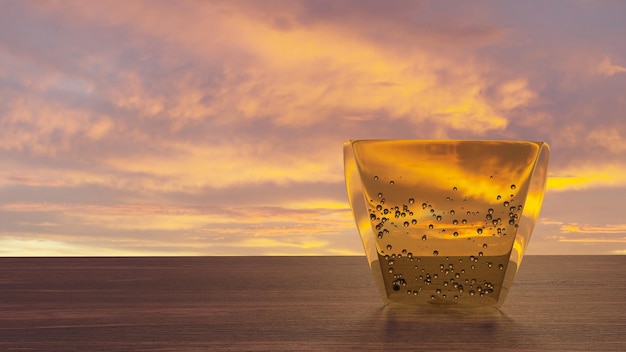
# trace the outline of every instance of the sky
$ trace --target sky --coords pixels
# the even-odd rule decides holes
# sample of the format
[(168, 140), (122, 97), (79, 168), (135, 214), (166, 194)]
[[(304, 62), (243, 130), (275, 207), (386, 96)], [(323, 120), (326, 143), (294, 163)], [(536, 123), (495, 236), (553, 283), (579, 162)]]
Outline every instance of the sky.
[(343, 142), (350, 139), (499, 139), (546, 141), (551, 148), (548, 190), (526, 254), (626, 254), (626, 20), (626, 1), (375, 1), (371, 0), (165, 1), (0, 1), (0, 256), (250, 255), (364, 255), (347, 199), (343, 170)]

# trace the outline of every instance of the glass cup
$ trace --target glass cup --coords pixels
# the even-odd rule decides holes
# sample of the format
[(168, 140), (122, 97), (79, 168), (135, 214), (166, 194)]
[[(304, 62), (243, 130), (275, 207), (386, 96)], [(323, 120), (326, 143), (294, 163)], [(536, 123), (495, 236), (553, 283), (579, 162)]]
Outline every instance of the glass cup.
[(344, 143), (344, 162), (346, 183), (349, 200), (372, 273), (385, 303), (431, 304), (440, 305), (500, 307), (504, 302), (520, 264), (542, 204), (547, 178), (549, 147), (543, 142), (509, 141), (368, 140), (351, 140)]

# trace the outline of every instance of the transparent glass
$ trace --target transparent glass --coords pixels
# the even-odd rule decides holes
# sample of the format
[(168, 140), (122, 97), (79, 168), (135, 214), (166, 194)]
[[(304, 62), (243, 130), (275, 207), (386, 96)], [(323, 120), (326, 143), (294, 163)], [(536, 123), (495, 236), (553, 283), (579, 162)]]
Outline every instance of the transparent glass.
[(466, 306), (502, 306), (518, 269), (540, 211), (546, 185), (549, 154), (549, 146), (543, 142), (507, 141), (371, 140), (351, 140), (344, 143), (344, 167), (349, 200), (371, 270), (385, 302)]

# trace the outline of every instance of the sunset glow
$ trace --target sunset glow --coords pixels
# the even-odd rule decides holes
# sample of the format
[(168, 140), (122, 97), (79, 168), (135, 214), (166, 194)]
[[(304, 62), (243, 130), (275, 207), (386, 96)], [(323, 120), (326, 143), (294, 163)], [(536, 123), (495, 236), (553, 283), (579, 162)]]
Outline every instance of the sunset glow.
[[(344, 182), (342, 146), (345, 140), (375, 138), (528, 140), (548, 142), (551, 152), (548, 191), (527, 254), (626, 254), (626, 221), (621, 210), (626, 193), (626, 55), (624, 42), (626, 3), (575, 1), (566, 4), (508, 1), (478, 4), (451, 2), (400, 1), (392, 3), (364, 1), (152, 1), (61, 2), (0, 1), (0, 256), (115, 255), (363, 255), (363, 248), (349, 207)], [(475, 180), (467, 180), (463, 187), (482, 190)]]

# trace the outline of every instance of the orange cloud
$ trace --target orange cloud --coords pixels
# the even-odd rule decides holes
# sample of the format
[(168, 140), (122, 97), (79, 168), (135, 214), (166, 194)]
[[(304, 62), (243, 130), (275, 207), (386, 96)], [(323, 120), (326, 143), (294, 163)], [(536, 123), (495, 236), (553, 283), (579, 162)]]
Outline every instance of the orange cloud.
[(604, 187), (621, 187), (626, 186), (626, 166), (619, 163), (609, 163), (594, 165), (592, 164), (568, 167), (563, 169), (552, 171), (554, 173), (548, 177), (547, 190), (552, 191), (582, 190), (586, 189)]
[(596, 70), (599, 74), (607, 76), (612, 76), (617, 74), (626, 72), (626, 67), (615, 64), (612, 63), (610, 57), (606, 57), (596, 66)]
[[(193, 248), (178, 250), (169, 247), (164, 243), (159, 243), (147, 241), (122, 241), (109, 238), (105, 241), (99, 242), (90, 237), (82, 241), (74, 237), (59, 238), (58, 236), (37, 232), (38, 233), (18, 234), (3, 234), (0, 238), (0, 256), (24, 256), (28, 257), (39, 256), (84, 256), (87, 254), (91, 256), (135, 256), (139, 255), (156, 256), (185, 256), (202, 255), (201, 251), (193, 250)], [(162, 248), (154, 249), (148, 247), (156, 243)]]
[(565, 224), (561, 225), (560, 229), (562, 233), (576, 233), (599, 234), (626, 234), (626, 224), (619, 224), (597, 225), (582, 224), (574, 223), (569, 224)]
[[(330, 111), (342, 111), (347, 117), (385, 113), (390, 119), (399, 118), (421, 121), (433, 119), (453, 129), (468, 129), (478, 133), (491, 129), (503, 129), (507, 124), (506, 119), (480, 94), (486, 85), (475, 67), (468, 63), (461, 65), (446, 57), (433, 58), (434, 52), (425, 53), (416, 48), (409, 53), (397, 55), (351, 34), (338, 35), (342, 28), (325, 26), (284, 31), (247, 17), (232, 16), (228, 23), (251, 54), (258, 58), (254, 69), (246, 70), (247, 80), (237, 82), (238, 75), (217, 95), (229, 106), (236, 106), (244, 116), (275, 116), (278, 123), (290, 125), (307, 125), (319, 120), (330, 118)], [(438, 78), (436, 72), (445, 68), (451, 71), (457, 79), (444, 83)]]
[(539, 223), (546, 225), (561, 225), (564, 223), (561, 221), (545, 218), (540, 218), (539, 221)]
[(622, 238), (609, 238), (611, 239), (603, 238), (574, 238), (560, 237), (558, 242), (564, 242), (585, 243), (626, 243), (626, 237)]
[[(137, 2), (132, 4), (118, 3), (119, 11), (107, 11), (109, 6), (85, 6), (80, 3), (72, 3), (66, 14), (75, 13), (71, 20), (81, 24), (96, 23), (129, 27), (131, 36), (150, 35), (185, 53), (201, 60), (218, 61), (222, 75), (218, 87), (210, 91), (193, 87), (194, 78), (187, 73), (176, 79), (175, 88), (166, 94), (152, 92), (134, 71), (115, 72), (120, 84), (106, 91), (117, 106), (134, 110), (141, 116), (153, 116), (161, 113), (180, 124), (187, 119), (193, 120), (213, 116), (225, 123), (238, 122), (242, 119), (270, 118), (280, 124), (303, 126), (325, 119), (366, 114), (385, 114), (392, 118), (404, 118), (417, 121), (434, 120), (452, 129), (472, 131), (480, 135), (488, 130), (501, 130), (507, 126), (507, 118), (481, 94), (489, 85), (481, 75), (482, 68), (470, 61), (463, 61), (415, 47), (399, 55), (357, 35), (340, 23), (312, 27), (300, 26), (287, 30), (248, 10), (233, 11), (244, 5), (201, 5), (197, 8), (179, 8), (151, 3), (147, 7)], [(505, 110), (524, 104), (533, 93), (515, 81), (502, 86)], [(442, 70), (455, 79), (443, 81), (437, 76)], [(40, 5), (42, 11), (55, 13), (59, 10)], [(212, 97), (210, 104), (204, 101), (208, 94)], [(170, 57), (164, 53), (167, 64)]]
[[(210, 61), (214, 66), (199, 65), (206, 73), (218, 68), (219, 74), (211, 86), (199, 84), (197, 73), (183, 71), (180, 76), (148, 77), (137, 66), (113, 67), (105, 55), (115, 55), (105, 51), (76, 58), (81, 66), (77, 73), (45, 77), (38, 83), (42, 92), (57, 86), (95, 95), (111, 104), (129, 119), (100, 114), (42, 99), (37, 107), (18, 98), (10, 115), (15, 119), (11, 129), (24, 122), (29, 126), (12, 132), (0, 144), (6, 150), (33, 150), (43, 155), (54, 156), (93, 143), (134, 142), (128, 147), (147, 146), (147, 152), (94, 154), (88, 156), (96, 163), (110, 167), (96, 175), (61, 172), (56, 176), (69, 184), (81, 180), (115, 187), (170, 191), (186, 191), (205, 186), (220, 187), (243, 184), (277, 183), (319, 181), (342, 182), (339, 140), (319, 136), (304, 157), (291, 149), (279, 150), (277, 137), (269, 136), (261, 141), (242, 138), (214, 143), (198, 143), (172, 139), (158, 140), (150, 127), (166, 121), (171, 132), (202, 122), (213, 124), (215, 130), (261, 119), (268, 124), (301, 128), (330, 121), (363, 116), (376, 116), (413, 123), (432, 122), (442, 136), (442, 129), (465, 130), (480, 135), (490, 130), (503, 130), (509, 124), (503, 112), (526, 104), (533, 95), (524, 79), (517, 79), (501, 85), (502, 106), (492, 104), (483, 93), (490, 83), (482, 76), (481, 66), (415, 47), (399, 55), (358, 35), (340, 23), (312, 27), (296, 26), (287, 31), (250, 11), (228, 11), (244, 5), (201, 5), (197, 8), (173, 8), (166, 4), (116, 3), (119, 11), (108, 11), (109, 5), (86, 6), (80, 2), (71, 2), (64, 8), (33, 3), (32, 10), (46, 16), (66, 17), (69, 26), (100, 26), (125, 29), (130, 38), (156, 38), (168, 48), (174, 48), (193, 62)], [(156, 54), (161, 65), (179, 65), (178, 59), (163, 51)], [(94, 68), (114, 77), (104, 84), (93, 77)], [(443, 80), (438, 75), (444, 71), (455, 79)], [(60, 134), (61, 142), (52, 141)]]
[(509, 110), (528, 105), (531, 100), (536, 97), (537, 94), (528, 88), (528, 84), (527, 80), (523, 78), (509, 81), (502, 84), (498, 89), (500, 97), (500, 104), (504, 110)]
[[(274, 207), (177, 207), (157, 205), (121, 205), (109, 206), (27, 203), (0, 204), (0, 213), (28, 213), (37, 218), (41, 214), (53, 214), (54, 221), (30, 222), (19, 221), (15, 224), (5, 224), (9, 230), (0, 234), (0, 244), (6, 244), (5, 249), (26, 255), (39, 252), (44, 245), (49, 248), (51, 255), (76, 255), (84, 252), (89, 243), (100, 243), (99, 255), (115, 255), (117, 249), (124, 248), (120, 253), (131, 255), (161, 255), (168, 246), (172, 246), (171, 235), (176, 237), (175, 246), (182, 249), (172, 250), (171, 255), (200, 255), (210, 253), (235, 254), (245, 248), (257, 248), (257, 254), (305, 254), (309, 255), (338, 254), (361, 254), (351, 212), (347, 209), (330, 210), (326, 209), (294, 209)], [(36, 228), (42, 228), (37, 234), (29, 232)], [(69, 229), (80, 236), (64, 233)], [(342, 243), (347, 237), (338, 234), (349, 235), (347, 243)]]
[(256, 144), (226, 144), (204, 147), (179, 143), (170, 145), (170, 150), (178, 156), (171, 158), (160, 155), (116, 156), (106, 161), (109, 168), (127, 173), (152, 175), (151, 182), (140, 184), (145, 188), (154, 190), (158, 189), (162, 191), (195, 189), (205, 186), (221, 188), (241, 184), (262, 184), (268, 182), (282, 184), (293, 182), (342, 182), (343, 176), (340, 169), (340, 154), (330, 152), (331, 146), (317, 147), (305, 159), (289, 150), (274, 151), (273, 140)]

